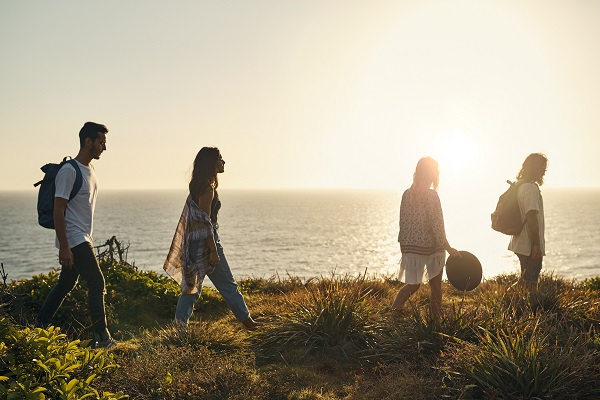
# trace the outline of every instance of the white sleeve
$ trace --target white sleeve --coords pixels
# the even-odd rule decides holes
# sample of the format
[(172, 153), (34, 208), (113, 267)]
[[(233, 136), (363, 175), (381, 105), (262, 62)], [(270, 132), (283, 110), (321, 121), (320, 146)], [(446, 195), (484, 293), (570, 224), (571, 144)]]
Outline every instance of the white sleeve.
[(532, 183), (527, 183), (523, 189), (523, 203), (524, 213), (526, 214), (530, 211), (534, 210), (540, 212), (540, 201), (539, 190), (536, 184)]
[(60, 169), (55, 179), (55, 197), (57, 197), (69, 200), (70, 195), (74, 185), (76, 177), (76, 172), (72, 165), (68, 164), (64, 164)]

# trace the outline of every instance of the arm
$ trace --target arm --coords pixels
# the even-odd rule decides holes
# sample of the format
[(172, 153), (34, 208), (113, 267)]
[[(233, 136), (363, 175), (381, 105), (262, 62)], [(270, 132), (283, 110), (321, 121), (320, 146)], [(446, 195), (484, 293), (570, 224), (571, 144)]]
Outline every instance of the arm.
[(461, 257), (461, 256), (458, 250), (455, 249), (450, 246), (447, 240), (446, 240), (444, 244), (444, 247), (447, 252), (452, 256), (454, 256)]
[(71, 269), (74, 261), (73, 256), (68, 243), (66, 232), (65, 212), (67, 206), (68, 200), (60, 197), (55, 197), (54, 202), (54, 208), (53, 215), (56, 233), (59, 243), (59, 261), (63, 268), (67, 270)]
[(529, 210), (526, 215), (526, 224), (528, 235), (530, 239), (532, 246), (531, 255), (532, 259), (538, 259), (542, 258), (541, 246), (540, 245), (539, 231), (538, 218), (537, 219), (538, 211), (536, 210)]
[[(214, 195), (214, 191), (212, 188), (201, 194), (198, 200), (198, 204), (199, 208), (206, 212), (210, 217), (211, 213), (211, 206)], [(211, 236), (206, 239), (206, 244), (210, 251), (209, 263), (212, 265), (217, 265), (220, 263), (220, 259), (217, 250), (215, 241), (213, 236)]]
[(522, 190), (522, 207), (525, 212), (526, 226), (527, 231), (531, 246), (531, 254), (532, 259), (540, 259), (542, 256), (538, 217), (540, 206), (540, 198), (539, 187), (534, 183), (524, 183)]

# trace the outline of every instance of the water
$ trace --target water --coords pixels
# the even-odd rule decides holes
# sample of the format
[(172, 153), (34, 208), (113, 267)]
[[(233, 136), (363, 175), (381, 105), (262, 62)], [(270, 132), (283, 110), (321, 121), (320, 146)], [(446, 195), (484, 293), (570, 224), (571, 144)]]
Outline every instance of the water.
[[(237, 277), (263, 277), (292, 275), (307, 278), (334, 272), (356, 274), (366, 271), (373, 275), (397, 274), (400, 255), (397, 239), (397, 223), (401, 192), (355, 190), (238, 191), (224, 189), (219, 192), (223, 203), (219, 218), (221, 240), (231, 267)], [(162, 268), (186, 195), (183, 191), (100, 191), (97, 204), (94, 231), (95, 245), (102, 244), (113, 235), (130, 246), (128, 260), (140, 268), (162, 272)], [(543, 193), (545, 202), (547, 255), (544, 260), (544, 270), (569, 278), (582, 279), (600, 275), (600, 246), (596, 241), (600, 219), (600, 190), (558, 190), (544, 189)], [(0, 192), (0, 259), (11, 279), (26, 278), (58, 266), (53, 231), (37, 226), (35, 207), (37, 193), (32, 192)], [(490, 230), (489, 214), (495, 206), (496, 193), (481, 201), (474, 201), (465, 207), (464, 201), (441, 193), (448, 238), (452, 246), (475, 253), (483, 264), (484, 278), (518, 270), (517, 258), (506, 249), (508, 237)]]

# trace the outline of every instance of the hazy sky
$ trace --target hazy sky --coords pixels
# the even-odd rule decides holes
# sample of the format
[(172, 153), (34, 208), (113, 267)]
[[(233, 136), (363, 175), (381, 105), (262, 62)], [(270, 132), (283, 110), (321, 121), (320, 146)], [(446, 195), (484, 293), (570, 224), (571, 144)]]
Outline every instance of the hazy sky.
[(102, 189), (134, 188), (138, 189), (185, 188), (192, 160), (203, 145), (219, 146), (227, 163), (220, 185), (230, 188), (347, 187), (403, 188), (409, 185), (417, 160), (424, 154), (439, 158), (443, 189), (504, 188), (504, 180), (514, 178), (524, 157), (531, 152), (545, 152), (551, 160), (545, 185), (552, 187), (600, 187), (600, 1), (291, 1), (16, 1), (0, 0), (0, 189), (28, 189), (41, 178), (40, 165), (78, 152), (77, 132), (86, 120), (104, 123), (109, 129), (107, 151), (95, 165)]

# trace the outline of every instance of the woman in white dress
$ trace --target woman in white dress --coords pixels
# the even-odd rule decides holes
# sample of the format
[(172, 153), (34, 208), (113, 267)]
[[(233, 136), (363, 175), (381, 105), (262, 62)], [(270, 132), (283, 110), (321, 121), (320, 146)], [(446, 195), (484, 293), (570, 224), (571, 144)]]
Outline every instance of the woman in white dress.
[(399, 278), (405, 284), (398, 293), (392, 305), (392, 309), (401, 309), (411, 295), (417, 291), (421, 283), (429, 282), (431, 294), (430, 299), (430, 304), (432, 315), (437, 318), (440, 314), (442, 298), (441, 286), (443, 270), (446, 258), (446, 251), (451, 255), (460, 256), (459, 252), (450, 246), (446, 237), (442, 210), (441, 205), (437, 192), (439, 181), (439, 174), (438, 163), (430, 157), (423, 157), (418, 162), (411, 187), (404, 192), (400, 208), (399, 229), (398, 239), (402, 254)]

